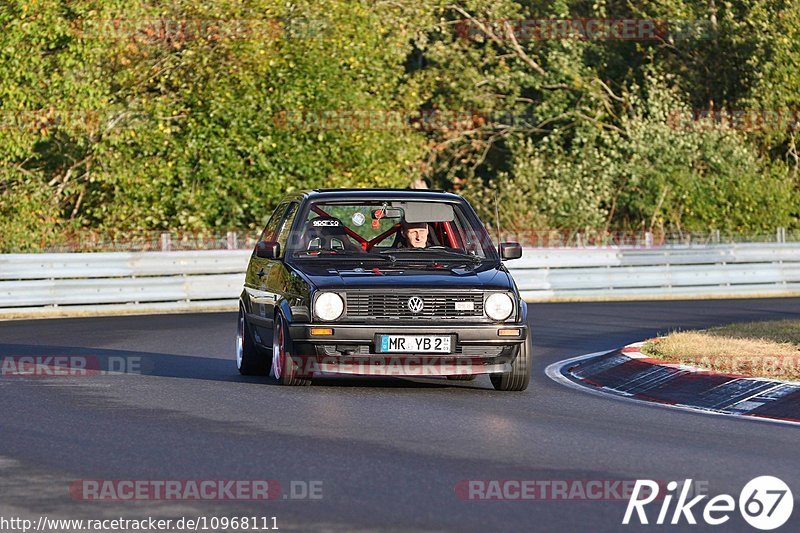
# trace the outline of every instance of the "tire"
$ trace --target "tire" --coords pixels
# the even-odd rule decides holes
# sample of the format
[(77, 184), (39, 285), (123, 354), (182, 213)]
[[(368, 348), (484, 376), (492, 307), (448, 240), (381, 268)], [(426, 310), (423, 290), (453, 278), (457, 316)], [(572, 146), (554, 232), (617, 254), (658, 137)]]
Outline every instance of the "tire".
[(305, 386), (311, 384), (311, 378), (299, 374), (303, 364), (298, 364), (298, 362), (294, 355), (294, 346), (285, 319), (281, 313), (278, 313), (275, 318), (273, 332), (273, 353), (271, 359), (271, 367), (270, 374), (275, 379), (278, 384), (292, 386)]
[(463, 375), (453, 375), (447, 376), (448, 381), (449, 380), (458, 381), (472, 381), (476, 379), (477, 375), (471, 374), (465, 374)]
[(255, 344), (248, 324), (245, 318), (244, 308), (240, 305), (238, 317), (238, 324), (236, 342), (236, 361), (239, 372), (243, 375), (266, 375), (269, 370), (271, 362), (271, 357), (264, 354)]
[(490, 379), (495, 389), (499, 391), (522, 391), (527, 388), (530, 380), (531, 368), (532, 340), (530, 336), (520, 345), (519, 352), (517, 356), (511, 364), (512, 368), (509, 372), (496, 373), (490, 374)]

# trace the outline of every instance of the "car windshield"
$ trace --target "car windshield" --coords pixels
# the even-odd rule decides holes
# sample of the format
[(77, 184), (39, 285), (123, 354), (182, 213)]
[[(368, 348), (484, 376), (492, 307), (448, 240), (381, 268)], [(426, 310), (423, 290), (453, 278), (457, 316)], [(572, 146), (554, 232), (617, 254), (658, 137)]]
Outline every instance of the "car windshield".
[(473, 263), (499, 259), (488, 234), (470, 208), (459, 202), (429, 201), (370, 200), (356, 201), (317, 201), (310, 204), (297, 222), (287, 251), (293, 258), (338, 261), (354, 260), (383, 262), (460, 263)]

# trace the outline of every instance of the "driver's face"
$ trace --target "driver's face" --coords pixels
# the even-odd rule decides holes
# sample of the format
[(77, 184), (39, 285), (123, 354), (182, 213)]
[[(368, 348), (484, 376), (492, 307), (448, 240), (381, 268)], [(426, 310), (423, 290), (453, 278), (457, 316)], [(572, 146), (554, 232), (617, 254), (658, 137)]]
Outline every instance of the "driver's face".
[(417, 248), (423, 248), (426, 246), (428, 235), (428, 231), (427, 227), (425, 228), (408, 228), (405, 232), (406, 239), (410, 246)]

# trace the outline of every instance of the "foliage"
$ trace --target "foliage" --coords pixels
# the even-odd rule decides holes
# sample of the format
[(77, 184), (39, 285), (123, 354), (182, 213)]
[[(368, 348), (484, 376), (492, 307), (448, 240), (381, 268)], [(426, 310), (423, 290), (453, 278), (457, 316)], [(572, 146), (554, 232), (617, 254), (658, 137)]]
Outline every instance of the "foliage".
[[(494, 196), (500, 198), (503, 225), (514, 228), (562, 228), (756, 232), (799, 227), (797, 125), (770, 122), (746, 128), (690, 119), (693, 109), (732, 110), (737, 113), (797, 112), (800, 96), (800, 5), (792, 1), (673, 2), (612, 0), (583, 1), (448, 0), (253, 0), (206, 3), (184, 0), (161, 3), (114, 0), (7, 0), (0, 9), (0, 209), (0, 251), (28, 251), (54, 244), (79, 231), (114, 233), (154, 230), (211, 231), (260, 227), (283, 193), (318, 186), (405, 187), (424, 179), (432, 186), (460, 192), (472, 200), (486, 222), (494, 219)], [(656, 41), (517, 39), (503, 21), (583, 17), (670, 20), (674, 32)]]

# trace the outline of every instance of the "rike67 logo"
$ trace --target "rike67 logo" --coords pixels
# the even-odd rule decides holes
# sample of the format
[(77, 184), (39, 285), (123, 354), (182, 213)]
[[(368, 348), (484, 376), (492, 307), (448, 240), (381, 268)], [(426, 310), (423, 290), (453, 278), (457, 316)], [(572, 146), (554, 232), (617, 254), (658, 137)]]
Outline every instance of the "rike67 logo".
[[(650, 480), (637, 480), (627, 506), (622, 522), (626, 525), (631, 523), (631, 519), (645, 525), (650, 523), (645, 507), (659, 498), (661, 504), (655, 523), (661, 525), (668, 523), (674, 525), (684, 523), (697, 524), (695, 513), (699, 513), (706, 524), (714, 526), (726, 523), (737, 508), (737, 502), (733, 496), (725, 494), (717, 495), (700, 505), (708, 496), (704, 494), (691, 497), (690, 492), (693, 480), (686, 480), (679, 490), (679, 483), (672, 481), (667, 484), (665, 494), (659, 494), (660, 484)], [(760, 476), (749, 481), (740, 492), (738, 499), (738, 509), (745, 521), (753, 527), (760, 530), (773, 530), (785, 524), (792, 514), (794, 503), (791, 490), (781, 479), (771, 476)], [(675, 497), (677, 498), (674, 508), (670, 508)]]

